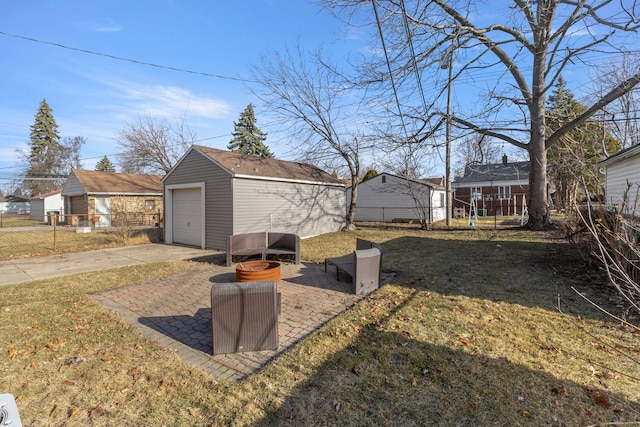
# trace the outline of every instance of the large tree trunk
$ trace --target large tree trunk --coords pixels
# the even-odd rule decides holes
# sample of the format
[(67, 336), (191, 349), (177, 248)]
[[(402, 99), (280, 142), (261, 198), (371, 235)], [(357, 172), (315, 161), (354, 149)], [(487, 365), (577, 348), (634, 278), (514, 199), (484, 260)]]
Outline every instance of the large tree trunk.
[(533, 56), (532, 90), (531, 97), (528, 101), (531, 117), (531, 137), (528, 147), (530, 162), (529, 183), (530, 197), (528, 226), (534, 230), (542, 229), (549, 225), (549, 210), (546, 185), (547, 169), (546, 134), (546, 78), (545, 73), (547, 64), (546, 57), (548, 50), (548, 36), (552, 19), (553, 9), (546, 9), (539, 6), (537, 10), (539, 27), (539, 31), (534, 33), (536, 49)]
[(533, 137), (529, 146), (530, 160), (529, 185), (530, 189), (529, 218), (528, 224), (531, 229), (538, 230), (545, 228), (549, 225), (549, 209), (547, 197), (546, 174), (547, 156), (544, 148), (544, 144), (534, 143)]

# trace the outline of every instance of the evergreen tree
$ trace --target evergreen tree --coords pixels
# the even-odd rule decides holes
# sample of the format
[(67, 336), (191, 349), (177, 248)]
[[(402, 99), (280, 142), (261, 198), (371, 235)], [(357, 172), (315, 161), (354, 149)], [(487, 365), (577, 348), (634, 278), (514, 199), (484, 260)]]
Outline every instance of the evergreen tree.
[[(571, 204), (577, 197), (583, 181), (585, 182), (587, 191), (592, 194), (598, 193), (601, 186), (601, 177), (596, 168), (597, 162), (610, 155), (620, 150), (620, 142), (611, 136), (604, 126), (591, 119), (569, 132), (547, 151), (548, 163), (547, 167), (549, 176), (556, 188), (554, 199), (557, 209), (571, 209)], [(552, 132), (574, 119), (586, 111), (586, 107), (575, 99), (573, 95), (566, 87), (566, 81), (560, 76), (555, 89), (548, 99), (547, 124)]]
[[(30, 151), (28, 157), (28, 166), (26, 172), (27, 178), (54, 178), (61, 172), (60, 167), (61, 157), (64, 157), (64, 148), (60, 143), (60, 137), (58, 131), (58, 126), (53, 116), (51, 107), (47, 103), (46, 99), (43, 99), (35, 116), (34, 124), (30, 126)], [(27, 194), (33, 195), (43, 193), (54, 190), (59, 184), (59, 183), (49, 181), (25, 180), (23, 186)]]
[(375, 177), (379, 174), (378, 173), (375, 169), (368, 169), (362, 179), (363, 182)]
[(101, 160), (97, 162), (95, 169), (96, 171), (109, 172), (114, 172), (116, 171), (115, 167), (108, 157), (105, 155)]
[(235, 152), (241, 152), (245, 154), (250, 154), (267, 158), (273, 158), (274, 156), (270, 151), (268, 147), (264, 144), (267, 134), (262, 132), (256, 125), (256, 119), (254, 114), (253, 105), (249, 104), (245, 110), (240, 115), (238, 122), (234, 122), (234, 131), (232, 134), (233, 138), (228, 145), (228, 149)]

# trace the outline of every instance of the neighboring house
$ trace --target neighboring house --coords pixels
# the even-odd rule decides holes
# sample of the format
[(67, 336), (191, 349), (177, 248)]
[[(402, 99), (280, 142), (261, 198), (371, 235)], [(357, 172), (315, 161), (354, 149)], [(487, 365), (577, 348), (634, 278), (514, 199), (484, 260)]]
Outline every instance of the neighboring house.
[(30, 208), (30, 204), (29, 200), (21, 197), (12, 195), (5, 196), (6, 202), (4, 213), (9, 214), (29, 214)]
[(312, 165), (259, 157), (194, 145), (187, 152), (163, 179), (165, 202), (165, 242), (191, 245), (209, 249), (225, 250), (227, 236), (240, 233), (271, 231), (293, 233), (303, 238), (339, 230), (345, 225), (345, 185), (338, 179)]
[(4, 198), (5, 197), (0, 195), (0, 214), (4, 214), (6, 212), (7, 206), (8, 201)]
[(478, 215), (511, 215), (522, 214), (523, 208), (530, 199), (529, 186), (529, 161), (508, 163), (508, 158), (504, 154), (502, 163), (494, 164), (472, 164), (465, 167), (464, 176), (456, 178), (453, 183), (454, 197), (454, 212), (464, 208), (465, 214), (469, 214), (472, 200), (474, 200)]
[(599, 167), (605, 169), (605, 181), (604, 185), (605, 199), (606, 206), (612, 209), (617, 209), (623, 213), (637, 216), (640, 215), (640, 144), (627, 148), (609, 157), (598, 164)]
[[(377, 221), (386, 222), (416, 220), (420, 221), (424, 220), (427, 225), (446, 218), (446, 192), (444, 187), (432, 183), (433, 180), (414, 180), (386, 173), (382, 173), (357, 185), (357, 193), (355, 221)], [(351, 199), (351, 188), (347, 193), (347, 204)]]
[(110, 226), (112, 222), (120, 219), (125, 220), (130, 225), (142, 225), (153, 224), (158, 221), (158, 216), (163, 210), (163, 204), (161, 176), (157, 175), (130, 174), (73, 169), (62, 190), (66, 223), (72, 225), (76, 225), (78, 221), (86, 221), (95, 218), (95, 226), (100, 227)]
[[(31, 198), (30, 209), (30, 218), (31, 220), (48, 222), (49, 212), (56, 212), (61, 215), (64, 213), (63, 204), (62, 189), (54, 191)], [(57, 221), (60, 217), (56, 217)]]

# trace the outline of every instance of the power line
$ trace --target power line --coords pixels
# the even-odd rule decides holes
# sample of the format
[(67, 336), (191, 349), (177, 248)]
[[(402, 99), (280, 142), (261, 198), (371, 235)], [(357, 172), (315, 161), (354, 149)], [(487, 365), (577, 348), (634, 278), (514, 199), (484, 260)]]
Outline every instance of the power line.
[(192, 74), (221, 79), (237, 81), (248, 83), (256, 83), (255, 81), (236, 77), (232, 77), (180, 68), (152, 63), (134, 59), (121, 57), (109, 54), (73, 47), (58, 43), (46, 41), (24, 36), (12, 34), (0, 31), (0, 35), (52, 46), (92, 55), (105, 57), (111, 59), (134, 63), (140, 65), (148, 66), (163, 69), (179, 72)]
[(403, 129), (404, 129), (405, 137), (408, 141), (408, 135), (404, 121), (403, 115), (401, 109), (401, 104), (400, 104), (396, 88), (389, 58), (386, 46), (384, 39), (382, 28), (377, 9), (376, 4), (376, 0), (371, 0), (373, 7), (375, 16), (382, 45), (385, 56), (386, 61), (394, 95)]

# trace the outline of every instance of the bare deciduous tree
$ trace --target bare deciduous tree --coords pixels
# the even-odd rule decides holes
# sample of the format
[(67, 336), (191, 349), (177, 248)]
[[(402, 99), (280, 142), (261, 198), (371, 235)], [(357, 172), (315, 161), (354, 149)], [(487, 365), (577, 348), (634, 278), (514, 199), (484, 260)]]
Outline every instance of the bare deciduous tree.
[[(634, 89), (626, 93), (608, 105), (600, 116), (612, 136), (616, 138), (622, 144), (622, 148), (626, 148), (635, 145), (640, 144), (640, 121), (638, 117), (640, 113), (640, 87), (636, 86)], [(596, 81), (599, 93), (603, 93), (608, 87), (612, 86), (621, 81), (627, 80), (637, 68), (640, 61), (640, 56), (636, 53), (624, 53), (621, 60), (612, 61), (608, 66), (598, 71), (598, 75)]]
[(294, 55), (289, 50), (269, 56), (262, 56), (259, 64), (253, 67), (254, 78), (263, 86), (253, 91), (283, 123), (287, 123), (290, 134), (299, 150), (299, 158), (326, 168), (332, 168), (338, 165), (348, 170), (352, 186), (352, 196), (346, 219), (347, 227), (351, 226), (354, 220), (357, 198), (357, 188), (361, 165), (362, 141), (356, 134), (354, 123), (344, 123), (345, 113), (348, 109), (347, 98), (352, 95), (343, 88), (340, 74), (322, 58), (320, 52), (309, 58), (299, 48)]
[(462, 139), (458, 145), (456, 152), (457, 154), (457, 165), (454, 172), (455, 176), (463, 176), (466, 166), (473, 164), (487, 164), (498, 163), (500, 160), (500, 153), (499, 146), (495, 144), (493, 139), (477, 135), (470, 135)]
[[(325, 0), (325, 4), (339, 16), (346, 16), (352, 21), (362, 18), (364, 12), (376, 17), (372, 27), (376, 33), (380, 32), (386, 39), (384, 59), (365, 68), (370, 71), (369, 79), (378, 82), (385, 73), (395, 77), (394, 96), (399, 92), (398, 85), (404, 83), (415, 87), (414, 75), (427, 74), (433, 81), (431, 98), (442, 98), (451, 82), (463, 81), (476, 92), (478, 102), (450, 114), (434, 102), (427, 107), (438, 110), (441, 117), (448, 117), (457, 126), (505, 141), (528, 152), (530, 161), (530, 181), (529, 226), (535, 230), (549, 225), (549, 207), (547, 197), (547, 150), (566, 134), (612, 102), (627, 93), (640, 82), (640, 68), (631, 69), (628, 77), (611, 85), (577, 117), (550, 133), (546, 124), (546, 100), (549, 89), (554, 86), (559, 75), (572, 67), (599, 64), (603, 55), (619, 55), (628, 47), (638, 45), (636, 30), (640, 27), (636, 2), (614, 2), (610, 0), (513, 0), (502, 13), (493, 12), (489, 22), (486, 14), (478, 13), (478, 2), (470, 0), (373, 0), (369, 3), (358, 0)], [(452, 54), (452, 45), (455, 49), (455, 71), (449, 79), (436, 78), (443, 62), (442, 58)], [(481, 72), (482, 84), (475, 83)], [(425, 118), (430, 117), (431, 112), (425, 111)]]
[(120, 169), (124, 173), (166, 174), (195, 141), (195, 135), (183, 121), (175, 126), (171, 126), (166, 119), (156, 119), (146, 116), (138, 118), (135, 123), (127, 123), (125, 129), (121, 131), (118, 143), (121, 150), (116, 155), (119, 161)]

